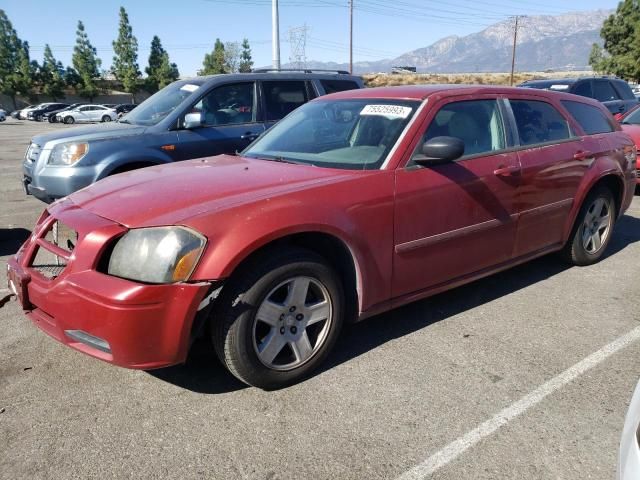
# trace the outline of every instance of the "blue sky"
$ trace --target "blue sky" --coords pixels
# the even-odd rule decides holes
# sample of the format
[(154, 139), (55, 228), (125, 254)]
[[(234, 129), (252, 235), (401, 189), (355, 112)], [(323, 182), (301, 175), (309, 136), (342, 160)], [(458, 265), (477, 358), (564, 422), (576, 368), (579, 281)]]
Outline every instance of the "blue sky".
[[(142, 70), (146, 67), (151, 37), (158, 35), (173, 61), (177, 63), (182, 75), (193, 75), (200, 68), (205, 53), (210, 52), (217, 36), (223, 41), (241, 41), (244, 36), (250, 41), (256, 66), (271, 65), (271, 0), (119, 0), (0, 0), (0, 8), (4, 9), (22, 39), (31, 43), (31, 57), (41, 61), (44, 45), (49, 43), (56, 57), (66, 65), (70, 64), (77, 21), (82, 20), (105, 68), (110, 66), (113, 53), (110, 45), (117, 34), (119, 6), (125, 6), (139, 44), (139, 63)], [(613, 0), (460, 0), (354, 0), (354, 62), (394, 57), (411, 50), (424, 47), (445, 36), (470, 34), (511, 15), (559, 14), (563, 12), (615, 8), (618, 2)], [(348, 62), (348, 0), (280, 0), (280, 17), (281, 56), (283, 63), (288, 61), (290, 53), (288, 29), (305, 25), (308, 29), (306, 51), (307, 60)]]

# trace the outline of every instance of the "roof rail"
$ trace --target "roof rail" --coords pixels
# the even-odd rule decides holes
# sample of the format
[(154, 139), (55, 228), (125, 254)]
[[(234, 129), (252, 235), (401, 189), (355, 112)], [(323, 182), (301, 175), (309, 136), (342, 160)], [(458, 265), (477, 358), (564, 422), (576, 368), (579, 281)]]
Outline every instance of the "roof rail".
[(261, 73), (284, 72), (291, 72), (314, 73), (329, 73), (342, 74), (349, 75), (350, 73), (344, 70), (320, 69), (286, 69), (264, 68), (259, 69), (253, 69), (251, 73)]

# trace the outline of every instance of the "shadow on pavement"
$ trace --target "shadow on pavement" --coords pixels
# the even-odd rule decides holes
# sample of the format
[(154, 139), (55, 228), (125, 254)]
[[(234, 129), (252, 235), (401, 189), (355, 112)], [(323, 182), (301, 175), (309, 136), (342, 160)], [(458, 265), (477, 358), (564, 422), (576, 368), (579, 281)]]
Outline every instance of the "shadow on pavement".
[[(552, 254), (469, 284), (405, 306), (346, 327), (329, 359), (316, 373), (321, 373), (391, 341), (417, 331), (437, 322), (466, 311), (554, 276), (571, 267), (556, 255)], [(200, 393), (215, 394), (246, 388), (244, 384), (237, 380), (220, 364), (208, 342), (203, 340), (195, 345), (185, 365), (148, 372), (153, 376), (181, 387)], [(606, 257), (614, 255), (633, 243), (640, 241), (640, 219), (624, 215), (617, 223)]]
[(13, 255), (23, 243), (27, 240), (31, 233), (29, 230), (22, 228), (0, 228), (0, 257), (4, 256)]

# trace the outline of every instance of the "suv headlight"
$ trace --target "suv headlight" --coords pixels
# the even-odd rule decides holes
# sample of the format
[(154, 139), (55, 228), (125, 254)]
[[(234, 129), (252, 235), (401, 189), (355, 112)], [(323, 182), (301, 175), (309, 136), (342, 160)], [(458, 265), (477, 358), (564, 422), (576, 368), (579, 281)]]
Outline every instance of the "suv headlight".
[(72, 143), (60, 144), (54, 147), (48, 159), (47, 163), (51, 165), (68, 166), (75, 164), (86, 155), (89, 149), (89, 143), (77, 143)]
[(135, 229), (131, 230), (118, 240), (109, 259), (108, 274), (127, 279), (156, 284), (180, 282), (188, 279), (193, 271), (205, 247), (206, 239), (199, 234), (187, 228), (174, 226), (175, 227), (156, 227)]

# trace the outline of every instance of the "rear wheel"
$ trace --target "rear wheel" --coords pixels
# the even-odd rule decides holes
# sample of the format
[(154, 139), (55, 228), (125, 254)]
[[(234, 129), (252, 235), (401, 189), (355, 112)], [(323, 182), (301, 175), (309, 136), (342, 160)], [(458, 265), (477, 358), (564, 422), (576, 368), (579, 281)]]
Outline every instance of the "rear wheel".
[(75, 120), (72, 116), (68, 116), (64, 118), (64, 123), (67, 124), (72, 124), (76, 121)]
[(104, 115), (101, 120), (103, 122), (110, 122), (112, 120), (110, 116), (106, 115)]
[(590, 265), (600, 260), (604, 253), (610, 241), (616, 216), (616, 207), (613, 195), (609, 188), (603, 186), (598, 188), (589, 194), (582, 206), (577, 218), (571, 235), (563, 251), (563, 255), (571, 264), (583, 266)]
[(320, 257), (314, 253), (303, 249), (288, 249), (288, 251), (266, 258), (237, 273), (225, 287), (213, 314), (213, 340), (217, 354), (233, 375), (250, 385), (265, 389), (275, 389), (297, 382), (306, 376), (323, 362), (335, 343), (343, 324), (343, 291), (339, 278), (330, 266)]

